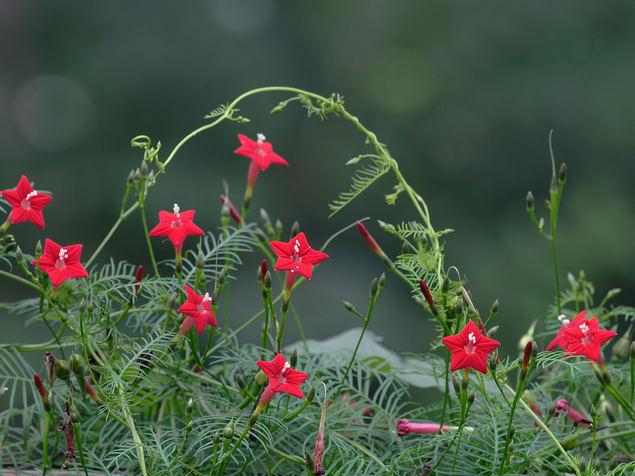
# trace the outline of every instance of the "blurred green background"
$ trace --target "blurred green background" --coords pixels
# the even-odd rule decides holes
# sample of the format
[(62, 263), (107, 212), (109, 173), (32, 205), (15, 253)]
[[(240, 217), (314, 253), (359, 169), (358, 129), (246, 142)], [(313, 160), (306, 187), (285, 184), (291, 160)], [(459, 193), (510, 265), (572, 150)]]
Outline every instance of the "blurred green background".
[[(389, 146), (406, 176), (428, 202), (435, 227), (456, 229), (447, 239), (448, 262), (467, 274), (476, 304), (484, 314), (494, 299), (500, 298), (499, 335), (508, 353), (533, 319), (543, 318), (554, 295), (548, 243), (537, 236), (524, 211), (525, 193), (532, 188), (540, 211), (549, 184), (548, 131), (553, 128), (557, 159), (568, 163), (570, 174), (562, 208), (560, 249), (563, 272), (585, 269), (601, 294), (616, 286), (625, 290), (619, 299), (627, 303), (635, 286), (633, 260), (635, 113), (635, 3), (628, 1), (493, 2), (425, 1), (337, 1), (211, 0), (203, 2), (19, 2), (0, 0), (0, 188), (13, 188), (22, 173), (56, 195), (46, 212), (47, 229), (43, 232), (28, 224), (12, 229), (24, 250), (32, 251), (36, 240), (50, 237), (61, 243), (84, 242), (86, 259), (114, 221), (129, 170), (140, 163), (139, 151), (129, 148), (130, 137), (142, 133), (162, 142), (166, 154), (185, 134), (203, 123), (203, 114), (249, 89), (265, 85), (291, 85), (325, 94), (335, 91), (345, 95), (347, 106)], [(346, 160), (366, 149), (352, 125), (336, 120), (310, 120), (295, 106), (272, 118), (267, 112), (283, 95), (250, 99), (242, 109), (253, 121), (245, 125), (228, 123), (194, 140), (182, 150), (150, 196), (148, 207), (153, 225), (158, 209), (170, 209), (174, 202), (197, 211), (197, 222), (207, 230), (218, 227), (221, 180), (227, 178), (235, 202), (242, 196), (248, 161), (233, 154), (237, 132), (264, 133), (291, 165), (288, 169), (272, 168), (259, 178), (252, 210), (264, 207), (288, 228), (296, 218), (316, 247), (340, 228), (362, 216), (394, 222), (415, 217), (405, 198), (390, 208), (381, 199), (394, 183), (388, 177), (346, 211), (329, 221), (327, 204), (349, 185)], [(309, 337), (323, 339), (360, 324), (339, 303), (344, 298), (365, 309), (369, 282), (384, 269), (353, 229), (331, 245), (331, 258), (294, 297)], [(426, 352), (433, 337), (432, 327), (399, 281), (391, 277), (370, 329), (383, 337), (389, 349)], [(232, 291), (231, 324), (239, 325), (260, 308), (255, 275), (258, 255), (249, 256)], [(148, 265), (140, 221), (134, 215), (103, 254)], [(47, 334), (37, 324), (25, 331), (24, 317), (0, 312), (1, 342), (37, 342)], [(0, 301), (10, 301), (30, 294), (6, 281), (0, 281)], [(386, 249), (397, 252), (396, 243), (371, 223), (370, 228)], [(171, 255), (170, 246), (154, 240), (155, 249), (162, 258)]]

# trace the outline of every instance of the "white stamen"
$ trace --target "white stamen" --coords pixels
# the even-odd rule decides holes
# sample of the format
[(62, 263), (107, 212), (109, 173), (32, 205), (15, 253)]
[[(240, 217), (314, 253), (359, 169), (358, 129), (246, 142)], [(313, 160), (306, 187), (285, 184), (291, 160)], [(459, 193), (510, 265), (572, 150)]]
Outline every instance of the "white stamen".
[(476, 344), (476, 340), (477, 340), (473, 332), (470, 332), (468, 336), (468, 341), (473, 344)]
[(291, 366), (289, 362), (287, 361), (285, 361), (285, 363), (282, 370), (281, 369), (281, 374), (284, 374)]
[(570, 322), (566, 317), (564, 314), (560, 314), (557, 318), (563, 325), (568, 325)]
[(68, 254), (68, 250), (63, 248), (61, 248), (59, 252), (58, 258), (60, 261), (64, 261), (67, 258)]
[(257, 136), (257, 142), (259, 143), (263, 143), (266, 139), (265, 135), (261, 133), (258, 133)]
[(29, 200), (34, 197), (38, 195), (38, 192), (35, 190), (33, 190), (33, 191), (27, 194), (25, 198), (25, 200)]
[(299, 253), (300, 251), (300, 244), (298, 240), (295, 240), (294, 249), (295, 253)]
[(211, 301), (211, 297), (210, 297), (208, 292), (206, 292), (203, 298), (202, 302), (207, 302)]
[(586, 335), (587, 334), (589, 330), (589, 326), (585, 323), (583, 323), (579, 325), (580, 330)]
[(179, 204), (174, 203), (173, 208), (174, 213), (178, 218), (180, 215), (180, 209), (178, 205)]

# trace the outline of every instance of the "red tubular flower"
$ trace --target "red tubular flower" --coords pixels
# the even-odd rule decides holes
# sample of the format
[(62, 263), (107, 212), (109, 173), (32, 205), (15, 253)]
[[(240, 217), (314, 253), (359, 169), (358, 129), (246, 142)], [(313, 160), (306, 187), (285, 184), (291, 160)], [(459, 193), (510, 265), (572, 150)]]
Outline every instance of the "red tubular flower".
[(8, 202), (12, 209), (8, 219), (11, 224), (18, 224), (24, 222), (30, 222), (41, 228), (45, 228), (45, 223), (42, 210), (47, 206), (52, 199), (53, 196), (34, 190), (26, 176), (22, 175), (15, 189), (9, 189), (1, 191), (2, 197)]
[(569, 325), (565, 327), (565, 335), (568, 342), (566, 350), (567, 356), (580, 355), (584, 356), (593, 361), (600, 362), (602, 358), (601, 353), (601, 346), (617, 335), (615, 331), (600, 329), (598, 320), (595, 316), (590, 319), (583, 318), (574, 325)]
[(563, 399), (558, 399), (555, 405), (555, 416), (558, 416), (560, 411), (565, 411), (568, 417), (576, 426), (579, 425), (586, 427), (590, 427), (592, 425), (592, 421), (588, 419), (581, 413), (572, 408), (569, 404), (567, 400)]
[(240, 214), (235, 206), (231, 200), (225, 195), (221, 194), (220, 196), (220, 200), (223, 205), (227, 204), (227, 205), (229, 209), (230, 215), (234, 222), (239, 225), (242, 221)]
[[(424, 434), (438, 434), (441, 429), (441, 425), (437, 423), (426, 423), (412, 422), (407, 419), (402, 419), (397, 421), (396, 425), (396, 429), (398, 436), (403, 436), (411, 433)], [(445, 432), (457, 429), (459, 427), (452, 427), (444, 424), (441, 431)]]
[(238, 134), (238, 138), (241, 144), (234, 152), (245, 157), (252, 159), (252, 164), (256, 164), (259, 170), (264, 171), (272, 164), (288, 166), (288, 162), (279, 155), (274, 152), (272, 144), (270, 142), (266, 142), (266, 137), (260, 133), (257, 136), (257, 140), (255, 141), (242, 134)]
[(69, 245), (63, 247), (52, 240), (46, 239), (42, 256), (37, 259), (33, 260), (32, 264), (48, 274), (52, 284), (55, 288), (61, 285), (65, 281), (69, 279), (86, 278), (88, 274), (80, 261), (83, 245), (79, 244)]
[(133, 287), (135, 295), (139, 295), (141, 291), (141, 281), (143, 280), (144, 272), (144, 267), (140, 264), (136, 269), (135, 274), (134, 283)]
[(574, 327), (580, 324), (585, 317), (588, 312), (587, 310), (584, 310), (576, 316), (572, 322), (563, 314), (559, 315), (558, 320), (562, 323), (562, 327), (559, 330), (555, 338), (550, 342), (546, 348), (547, 351), (550, 351), (557, 347), (559, 347), (566, 351), (568, 344), (568, 338), (565, 332), (566, 328), (570, 327)]
[(259, 405), (263, 406), (270, 401), (276, 393), (286, 393), (302, 400), (303, 396), (301, 384), (310, 377), (306, 373), (293, 369), (281, 353), (278, 353), (272, 361), (257, 361), (257, 364), (264, 373), (269, 378), (269, 383), (262, 396)]
[(182, 249), (183, 244), (187, 236), (200, 236), (205, 234), (203, 230), (198, 227), (193, 221), (195, 214), (195, 210), (189, 210), (181, 212), (178, 205), (174, 203), (173, 213), (165, 211), (160, 211), (158, 215), (159, 217), (159, 224), (150, 231), (149, 235), (153, 237), (168, 237), (177, 251)]
[(84, 380), (84, 388), (89, 396), (98, 404), (102, 404), (103, 402), (90, 383), (89, 379), (87, 378), (85, 379)]
[(275, 271), (286, 271), (294, 275), (297, 273), (307, 279), (311, 279), (314, 266), (329, 258), (327, 254), (311, 248), (303, 232), (301, 232), (288, 242), (272, 241), (269, 243), (274, 252), (278, 256), (275, 266)]
[(42, 380), (39, 374), (37, 372), (34, 376), (34, 383), (41, 398), (45, 408), (47, 411), (51, 411), (51, 405)]
[(322, 407), (320, 420), (318, 432), (316, 438), (314, 449), (314, 470), (315, 476), (321, 476), (325, 474), (325, 470), (323, 464), (323, 460), (325, 449), (324, 440), (325, 436), (325, 432), (326, 412), (327, 407), (326, 402)]
[(197, 293), (189, 286), (185, 284), (185, 289), (187, 296), (187, 300), (183, 305), (179, 307), (178, 311), (185, 315), (186, 317), (179, 330), (179, 334), (183, 335), (195, 324), (198, 334), (202, 333), (206, 325), (217, 327), (217, 322), (214, 314), (211, 308), (211, 299), (208, 292), (203, 295)]
[(451, 371), (454, 371), (465, 368), (472, 368), (484, 374), (487, 374), (487, 359), (490, 353), (500, 346), (500, 342), (483, 335), (477, 326), (473, 321), (469, 321), (460, 333), (451, 336), (447, 336), (442, 339), (442, 343), (447, 347), (452, 354), (451, 359)]

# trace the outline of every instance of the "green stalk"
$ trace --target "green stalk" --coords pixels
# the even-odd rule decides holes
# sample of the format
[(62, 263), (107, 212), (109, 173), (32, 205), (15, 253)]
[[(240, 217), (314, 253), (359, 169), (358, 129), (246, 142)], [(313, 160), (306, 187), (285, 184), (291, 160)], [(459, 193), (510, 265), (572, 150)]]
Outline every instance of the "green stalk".
[(45, 420), (43, 436), (43, 468), (42, 475), (45, 476), (47, 471), (51, 465), (50, 457), (48, 453), (49, 445), (49, 435), (52, 418), (51, 412), (46, 410), (45, 416)]
[(135, 423), (126, 401), (123, 388), (119, 385), (119, 396), (122, 409), (124, 414), (124, 418), (129, 429), (136, 447), (137, 458), (140, 466), (141, 472), (143, 476), (148, 476), (145, 459), (143, 444), (136, 429)]

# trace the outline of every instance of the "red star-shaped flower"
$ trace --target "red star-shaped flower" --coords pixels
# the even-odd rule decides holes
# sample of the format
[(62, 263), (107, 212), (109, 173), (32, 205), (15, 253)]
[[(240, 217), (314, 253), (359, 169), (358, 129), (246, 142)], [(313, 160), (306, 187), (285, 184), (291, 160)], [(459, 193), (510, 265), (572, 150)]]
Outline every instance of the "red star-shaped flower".
[(275, 270), (280, 271), (287, 271), (291, 273), (296, 273), (308, 279), (312, 278), (313, 267), (328, 258), (327, 254), (317, 250), (312, 249), (307, 240), (304, 233), (301, 232), (288, 242), (272, 241), (269, 244), (278, 257), (275, 266)]
[(618, 334), (614, 331), (606, 330), (599, 328), (599, 322), (595, 316), (590, 319), (582, 318), (574, 325), (565, 326), (565, 332), (568, 343), (566, 350), (568, 356), (581, 355), (597, 362), (601, 360), (601, 346)]
[(259, 133), (257, 136), (257, 140), (255, 141), (242, 134), (238, 134), (238, 138), (241, 144), (234, 152), (237, 154), (250, 158), (257, 164), (261, 171), (265, 170), (272, 164), (288, 166), (288, 162), (274, 151), (271, 143), (265, 141), (265, 136)]
[(185, 284), (185, 289), (187, 296), (185, 303), (179, 307), (178, 311), (187, 316), (180, 328), (179, 334), (185, 334), (190, 328), (195, 324), (198, 334), (202, 333), (206, 325), (217, 327), (217, 322), (214, 314), (211, 308), (211, 299), (208, 292), (203, 295), (197, 293), (189, 286)]
[(43, 229), (45, 225), (42, 209), (47, 206), (52, 199), (52, 196), (33, 189), (27, 177), (23, 175), (20, 179), (15, 189), (2, 190), (1, 195), (9, 204), (13, 208), (9, 216), (9, 221), (13, 224), (18, 224), (24, 222), (30, 222)]
[(568, 327), (574, 327), (580, 324), (585, 317), (588, 311), (584, 310), (575, 317), (573, 321), (569, 321), (564, 314), (558, 315), (558, 319), (562, 324), (555, 338), (547, 345), (546, 350), (550, 351), (557, 347), (559, 347), (566, 351), (568, 344), (568, 339), (567, 335), (565, 331)]
[(490, 353), (495, 349), (500, 346), (500, 342), (483, 335), (477, 326), (473, 321), (469, 321), (460, 333), (451, 336), (447, 336), (442, 339), (442, 343), (448, 348), (451, 353), (451, 371), (454, 371), (465, 368), (472, 368), (484, 374), (487, 374), (487, 359)]
[(293, 369), (280, 352), (278, 353), (272, 361), (257, 361), (257, 364), (269, 379), (269, 385), (264, 393), (287, 393), (293, 396), (301, 399), (303, 396), (301, 384), (310, 377), (306, 373)]
[(33, 260), (32, 264), (38, 267), (48, 274), (53, 286), (57, 287), (67, 280), (87, 277), (88, 273), (80, 262), (83, 245), (81, 244), (62, 246), (50, 239), (46, 239), (42, 255), (37, 259)]
[(149, 234), (153, 237), (168, 237), (176, 250), (180, 250), (187, 236), (199, 236), (205, 234), (203, 230), (193, 223), (195, 213), (194, 209), (181, 212), (178, 205), (174, 204), (173, 213), (162, 211), (159, 212), (159, 224), (152, 229)]

